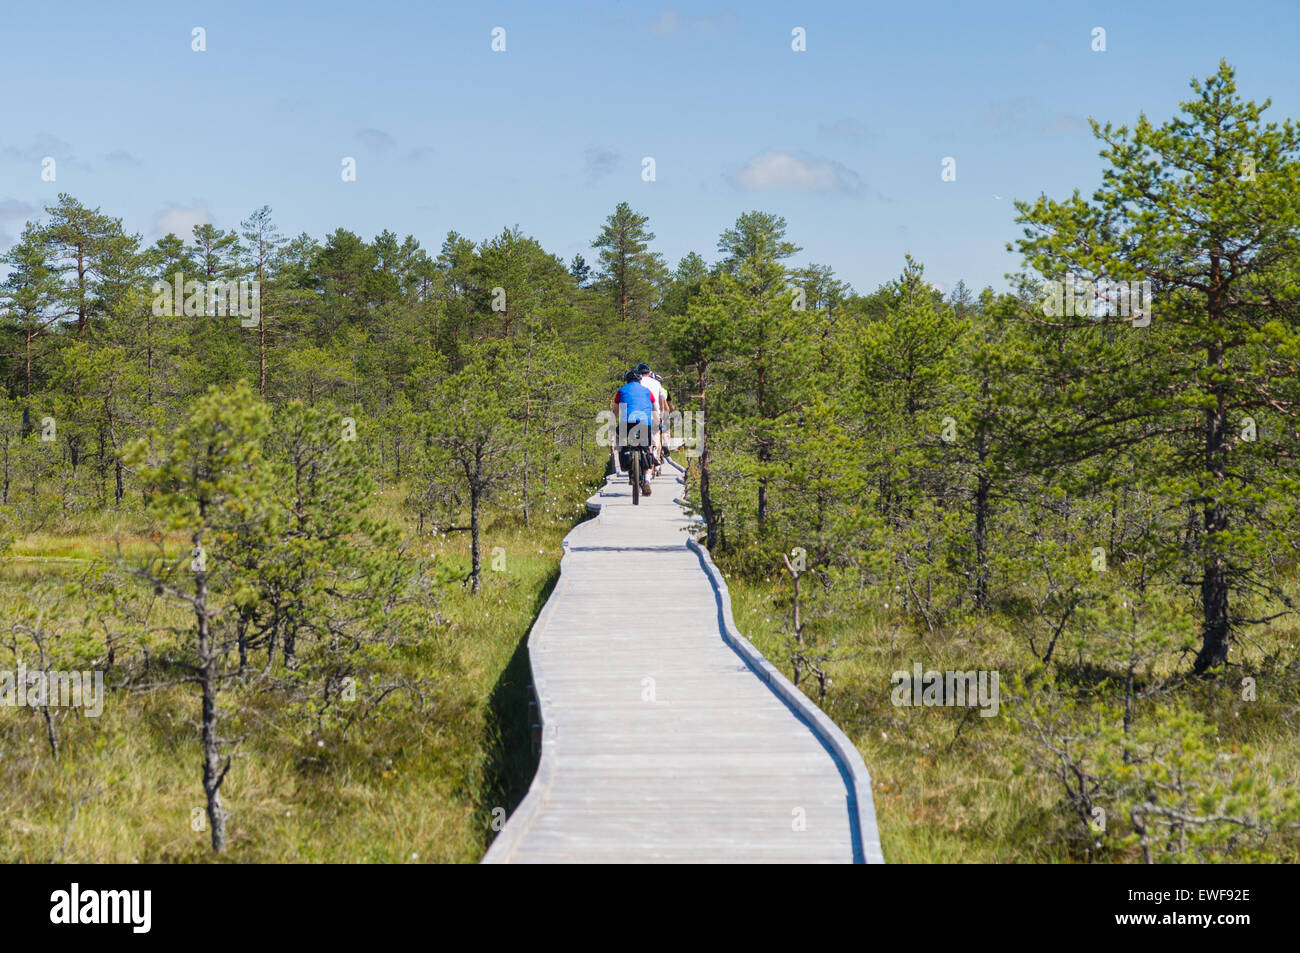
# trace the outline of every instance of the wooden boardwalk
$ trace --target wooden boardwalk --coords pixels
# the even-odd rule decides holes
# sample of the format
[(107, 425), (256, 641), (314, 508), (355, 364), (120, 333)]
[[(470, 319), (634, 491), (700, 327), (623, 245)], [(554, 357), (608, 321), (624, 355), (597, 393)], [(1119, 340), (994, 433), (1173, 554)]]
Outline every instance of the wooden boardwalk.
[(840, 731), (734, 630), (725, 583), (703, 549), (687, 539), (691, 521), (674, 499), (682, 490), (678, 471), (666, 466), (651, 495), (634, 508), (626, 477), (612, 478), (587, 504), (599, 516), (577, 526), (566, 539), (561, 578), (530, 633), (528, 645), (541, 724), (541, 760), (530, 790), (488, 850), (483, 862), (882, 862), (867, 772), (859, 755)]

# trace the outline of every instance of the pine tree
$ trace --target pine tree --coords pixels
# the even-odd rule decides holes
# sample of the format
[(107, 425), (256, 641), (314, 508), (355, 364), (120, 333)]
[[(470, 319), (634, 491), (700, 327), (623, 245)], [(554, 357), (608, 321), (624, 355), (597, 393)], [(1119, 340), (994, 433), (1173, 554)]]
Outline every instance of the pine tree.
[(680, 260), (677, 267), (672, 274), (659, 305), (659, 311), (665, 315), (684, 315), (692, 299), (700, 293), (709, 274), (709, 269), (706, 262), (698, 253), (690, 252)]
[(784, 239), (786, 224), (782, 217), (749, 211), (719, 238), (718, 248), (724, 255), (718, 288), (723, 296), (738, 302), (728, 309), (734, 323), (730, 339), (733, 348), (722, 366), (726, 400), (721, 406), (735, 435), (731, 448), (751, 450), (755, 524), (759, 535), (763, 533), (768, 511), (768, 484), (779, 465), (777, 447), (793, 414), (802, 401), (809, 370), (811, 336), (805, 332), (810, 316), (788, 284), (788, 273), (781, 261), (799, 249)]
[(442, 386), (435, 411), (425, 416), (429, 450), (422, 465), (422, 494), (426, 500), (441, 502), (451, 517), (468, 510), (471, 541), (471, 569), (466, 580), (476, 594), (482, 585), (482, 528), (486, 503), (515, 480), (522, 465), (522, 435), (520, 426), (506, 411), (505, 395), (518, 384), (508, 350), (495, 341), (475, 349), (471, 362), (461, 371), (448, 377)]
[(1091, 202), (1079, 197), (1017, 204), (1026, 233), (1019, 250), (1045, 278), (1150, 280), (1154, 309), (1149, 328), (1134, 328), (1135, 315), (1034, 316), (1059, 340), (1057, 363), (1046, 372), (1060, 383), (1047, 391), (1052, 425), (1040, 443), (1047, 464), (1136, 454), (1144, 478), (1181, 509), (1199, 512), (1200, 526), (1191, 552), (1182, 553), (1178, 539), (1159, 542), (1199, 591), (1203, 620), (1195, 671), (1202, 674), (1226, 663), (1232, 632), (1254, 621), (1245, 604), (1230, 601), (1253, 592), (1279, 595), (1265, 556), (1296, 552), (1300, 443), (1293, 420), (1300, 411), (1300, 316), (1296, 263), (1300, 257), (1300, 131), (1294, 123), (1264, 123), (1262, 106), (1237, 97), (1234, 70), (1224, 62), (1214, 76), (1190, 84), (1197, 97), (1182, 104), (1181, 115), (1157, 127), (1142, 115), (1133, 129), (1092, 123), (1108, 165)]
[(569, 268), (569, 272), (578, 288), (582, 288), (586, 286), (590, 279), (591, 270), (581, 254), (575, 254)]
[(134, 465), (151, 498), (152, 510), (174, 529), (185, 532), (192, 549), (178, 559), (163, 554), (135, 570), (151, 587), (187, 606), (194, 620), (193, 661), (177, 661), (187, 680), (198, 685), (201, 697), (202, 776), (213, 851), (225, 851), (227, 815), (219, 792), (232, 762), (223, 755), (224, 742), (220, 734), (219, 693), (229, 676), (222, 661), (236, 639), (236, 614), (230, 611), (239, 581), (238, 565), (231, 559), (231, 541), (265, 521), (272, 508), (273, 473), (262, 451), (270, 426), (268, 409), (243, 381), (229, 390), (211, 389), (181, 426), (170, 434), (155, 433), (151, 441), (140, 439), (125, 451), (128, 464)]
[(5, 311), (6, 355), (16, 364), (15, 371), (6, 370), (6, 381), (21, 381), (20, 390), (29, 398), (33, 392), (33, 378), (52, 328), (62, 315), (59, 305), (60, 287), (57, 274), (49, 259), (44, 236), (38, 226), (28, 223), (17, 241), (0, 260), (10, 271), (0, 288), (0, 301)]
[(655, 234), (647, 229), (648, 217), (634, 212), (626, 202), (621, 202), (606, 220), (600, 234), (592, 243), (593, 248), (599, 249), (599, 278), (623, 322), (643, 321), (649, 316), (666, 270), (661, 255), (649, 250), (649, 244), (655, 240)]
[(258, 345), (258, 393), (265, 399), (267, 386), (268, 312), (274, 309), (273, 295), (269, 280), (285, 240), (271, 220), (271, 210), (269, 206), (262, 206), (241, 223), (242, 253), (244, 267), (258, 283), (258, 320), (256, 330)]
[(85, 336), (95, 312), (95, 299), (104, 276), (105, 255), (118, 250), (111, 247), (122, 235), (121, 220), (108, 218), (97, 209), (89, 209), (68, 194), (61, 192), (55, 205), (46, 208), (51, 217), (43, 232), (51, 252), (51, 258), (60, 276), (65, 275), (62, 294), (67, 316), (76, 315), (76, 328), (79, 336)]

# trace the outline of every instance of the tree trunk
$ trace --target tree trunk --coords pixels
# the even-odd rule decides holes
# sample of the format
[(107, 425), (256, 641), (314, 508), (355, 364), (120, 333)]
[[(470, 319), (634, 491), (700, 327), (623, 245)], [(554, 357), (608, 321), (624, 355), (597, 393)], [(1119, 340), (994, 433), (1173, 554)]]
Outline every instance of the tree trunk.
[(152, 308), (145, 320), (145, 341), (147, 370), (146, 385), (146, 405), (148, 410), (152, 412), (154, 395), (153, 388), (154, 360), (152, 338)]
[(974, 539), (976, 554), (975, 603), (977, 610), (984, 611), (988, 606), (988, 574), (987, 532), (988, 504), (991, 486), (991, 481), (981, 465), (981, 471), (978, 478), (975, 497), (975, 520)]
[(239, 660), (239, 672), (242, 676), (247, 669), (248, 659), (248, 629), (250, 618), (250, 612), (241, 611), (237, 621), (237, 637)]
[(476, 489), (471, 489), (471, 548), (472, 564), (470, 581), (472, 592), (477, 594), (481, 587), (480, 519), (480, 491)]
[(706, 544), (709, 549), (713, 549), (718, 540), (718, 515), (713, 505), (710, 484), (710, 453), (706, 412), (708, 377), (708, 361), (701, 361), (699, 366), (698, 385), (700, 397), (702, 424), (699, 430), (701, 450), (699, 458), (700, 464), (700, 490), (702, 514), (706, 524)]
[[(1195, 660), (1194, 671), (1200, 675), (1227, 662), (1230, 632), (1229, 613), (1229, 584), (1226, 563), (1219, 549), (1220, 534), (1226, 531), (1228, 523), (1226, 514), (1220, 501), (1216, 499), (1206, 503), (1203, 512), (1203, 575), (1201, 589), (1203, 612), (1202, 646)], [(1216, 479), (1223, 480), (1223, 462), (1221, 454), (1223, 445), (1222, 414), (1217, 409), (1207, 412), (1207, 461)]]
[(99, 477), (101, 496), (100, 503), (102, 507), (106, 505), (106, 495), (107, 467), (105, 462), (107, 457), (107, 449), (105, 427), (101, 425), (98, 432), (99, 447), (96, 467)]
[(108, 436), (114, 452), (115, 492), (115, 509), (120, 510), (124, 493), (123, 468), (121, 458), (121, 452), (117, 438), (113, 415), (110, 411), (108, 418)]
[[(756, 514), (757, 532), (761, 538), (764, 530), (767, 512), (767, 491), (766, 464), (771, 460), (772, 450), (765, 429), (761, 429), (756, 449), (756, 455), (759, 466), (759, 476), (757, 493)], [(760, 428), (766, 423), (766, 373), (765, 350), (760, 343), (757, 373), (757, 404)], [(762, 296), (760, 295), (760, 307), (762, 307)]]
[[(531, 397), (525, 393), (525, 411), (523, 433), (523, 446), (522, 459), (523, 463), (522, 490), (523, 517), (525, 526), (530, 524), (529, 478), (530, 474), (529, 455), (529, 442), (531, 419)], [(532, 377), (531, 370), (531, 360), (533, 344), (533, 333), (530, 326), (529, 337), (529, 347), (525, 369), (525, 381), (531, 386)]]
[[(1229, 619), (1229, 589), (1226, 569), (1222, 557), (1214, 551), (1212, 541), (1206, 553), (1206, 562), (1201, 588), (1203, 608), (1203, 643), (1194, 663), (1194, 670), (1198, 675), (1227, 663), (1230, 630)], [(1208, 540), (1211, 534), (1226, 530), (1226, 519), (1221, 506), (1214, 504), (1206, 507), (1203, 518)]]
[[(1205, 411), (1205, 469), (1213, 480), (1212, 497), (1204, 502), (1202, 553), (1203, 574), (1201, 588), (1203, 615), (1202, 645), (1194, 663), (1194, 671), (1200, 675), (1227, 662), (1230, 632), (1229, 611), (1229, 582), (1226, 562), (1221, 551), (1221, 534), (1227, 530), (1228, 520), (1220, 495), (1226, 480), (1226, 456), (1225, 413), (1223, 387), (1216, 375), (1211, 388), (1216, 392), (1216, 404)], [(1208, 304), (1212, 327), (1218, 328), (1223, 320), (1220, 298), (1221, 265), (1218, 256), (1211, 256), (1211, 272)], [(1219, 340), (1212, 340), (1207, 350), (1207, 365), (1213, 371), (1222, 370), (1226, 351)]]
[(620, 309), (620, 316), (622, 321), (626, 323), (628, 315), (628, 284), (627, 275), (628, 267), (626, 254), (620, 252), (619, 285)]
[(86, 289), (86, 269), (84, 259), (84, 249), (78, 245), (77, 258), (78, 288), (78, 335), (84, 337), (88, 321), (88, 316), (85, 305)]
[(261, 291), (264, 281), (264, 274), (263, 263), (259, 260), (258, 269), (258, 300), (259, 366), (259, 395), (265, 399), (266, 389), (266, 311), (262, 304)]
[[(41, 709), (47, 732), (47, 741), (49, 745), (53, 759), (57, 761), (58, 757), (58, 746), (56, 730), (51, 712), (48, 705), (42, 705)], [(45, 675), (48, 679), (48, 671)]]
[(783, 560), (791, 575), (793, 588), (792, 607), (792, 620), (793, 632), (797, 646), (793, 666), (793, 683), (795, 687), (799, 687), (803, 674), (803, 653), (804, 641), (802, 633), (803, 627), (800, 612), (800, 583), (801, 573), (796, 570), (788, 558), (783, 553)]
[[(208, 592), (205, 570), (195, 571), (195, 596), (194, 609), (198, 626), (199, 664), (202, 689), (202, 739), (204, 756), (203, 779), (213, 851), (223, 852), (226, 845), (226, 818), (219, 792), (225, 772), (221, 763), (218, 734), (217, 685), (217, 656), (212, 639), (207, 602)], [(193, 534), (194, 547), (201, 548), (202, 532)]]

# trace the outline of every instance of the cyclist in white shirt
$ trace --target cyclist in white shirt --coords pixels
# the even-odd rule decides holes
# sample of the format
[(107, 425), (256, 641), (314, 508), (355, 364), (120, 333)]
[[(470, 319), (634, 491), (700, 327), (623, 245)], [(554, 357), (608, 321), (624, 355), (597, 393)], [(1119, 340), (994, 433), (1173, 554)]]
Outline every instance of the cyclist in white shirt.
[(654, 374), (647, 363), (643, 362), (637, 366), (636, 371), (640, 376), (640, 383), (652, 392), (655, 401), (653, 427), (652, 425), (653, 447), (656, 464), (654, 471), (656, 477), (660, 475), (663, 457), (663, 438), (662, 427), (665, 413), (672, 410), (670, 398), (658, 375)]

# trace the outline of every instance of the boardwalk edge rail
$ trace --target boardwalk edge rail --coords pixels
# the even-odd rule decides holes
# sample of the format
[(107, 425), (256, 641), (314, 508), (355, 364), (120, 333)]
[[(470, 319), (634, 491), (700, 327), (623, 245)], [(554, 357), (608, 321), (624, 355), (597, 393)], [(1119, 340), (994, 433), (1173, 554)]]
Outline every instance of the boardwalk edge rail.
[[(758, 649), (741, 634), (734, 622), (729, 591), (723, 575), (711, 558), (706, 547), (692, 536), (686, 543), (698, 556), (714, 587), (722, 619), (724, 639), (748, 664), (752, 671), (803, 718), (813, 732), (827, 747), (838, 764), (850, 793), (855, 831), (855, 862), (885, 863), (875, 815), (870, 774), (857, 748), (838, 726), (807, 696), (766, 659)], [(670, 458), (669, 463), (684, 475), (686, 470)], [(688, 504), (683, 497), (674, 501), (684, 507)], [(695, 522), (704, 524), (703, 518), (695, 514)]]
[(691, 537), (686, 544), (696, 553), (710, 578), (717, 596), (723, 623), (725, 640), (746, 662), (759, 678), (803, 719), (828, 749), (840, 768), (849, 792), (855, 830), (855, 863), (885, 863), (875, 816), (870, 775), (860, 753), (843, 731), (800, 689), (795, 686), (740, 633), (734, 622), (728, 588), (722, 574), (703, 545)]

